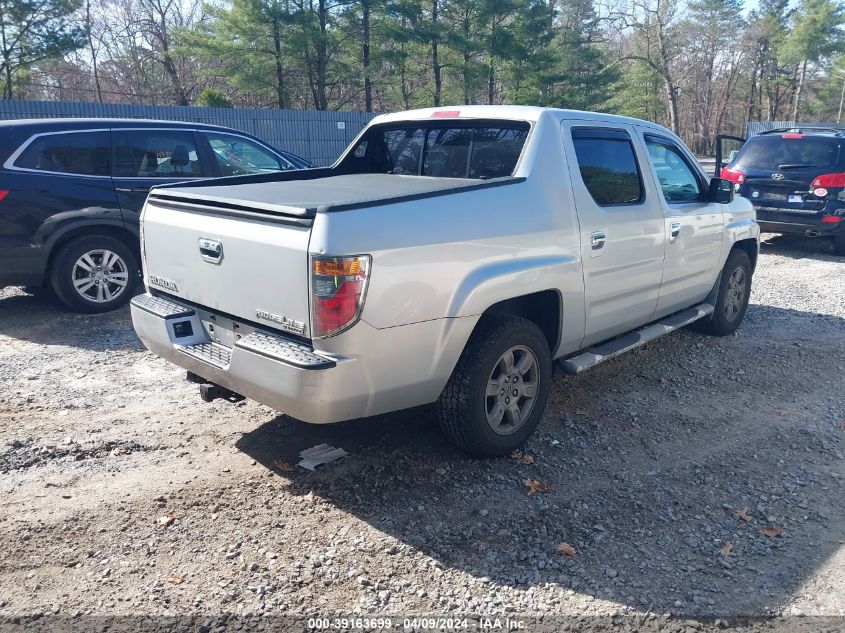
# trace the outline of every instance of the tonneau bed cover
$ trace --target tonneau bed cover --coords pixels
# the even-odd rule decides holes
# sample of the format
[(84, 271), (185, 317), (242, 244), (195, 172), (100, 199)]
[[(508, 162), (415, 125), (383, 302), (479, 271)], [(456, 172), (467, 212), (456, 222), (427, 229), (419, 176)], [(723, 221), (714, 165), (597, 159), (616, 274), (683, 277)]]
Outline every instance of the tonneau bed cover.
[(274, 214), (311, 217), (319, 211), (344, 210), (361, 206), (374, 206), (393, 203), (431, 195), (440, 195), (516, 182), (523, 179), (510, 177), (487, 180), (384, 174), (349, 174), (310, 179), (216, 185), (211, 180), (199, 187), (198, 183), (183, 187), (176, 185), (154, 189), (149, 196), (154, 200), (200, 205), (211, 205), (222, 208), (249, 209)]

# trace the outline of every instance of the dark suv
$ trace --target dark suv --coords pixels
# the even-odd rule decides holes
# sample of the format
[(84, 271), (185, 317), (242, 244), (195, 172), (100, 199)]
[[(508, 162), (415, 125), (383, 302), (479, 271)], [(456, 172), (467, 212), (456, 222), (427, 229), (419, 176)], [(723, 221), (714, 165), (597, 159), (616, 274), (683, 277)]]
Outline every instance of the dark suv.
[(836, 255), (845, 255), (845, 130), (829, 128), (796, 128), (766, 131), (745, 141), (735, 137), (719, 137), (717, 144), (717, 169), (720, 165), (725, 142), (744, 142), (720, 171), (721, 177), (735, 183), (737, 193), (749, 199), (756, 208), (758, 222), (763, 231), (781, 233), (798, 233), (813, 237), (827, 237), (833, 240)]
[(149, 190), (153, 185), (190, 179), (229, 176), (298, 169), (312, 166), (301, 158), (275, 150), (256, 138), (236, 130), (208, 125), (162, 121), (98, 119), (49, 119), (0, 122), (0, 287), (7, 285), (39, 286), (47, 282), (66, 305), (80, 312), (104, 312), (124, 305), (133, 294), (139, 279), (139, 215)]

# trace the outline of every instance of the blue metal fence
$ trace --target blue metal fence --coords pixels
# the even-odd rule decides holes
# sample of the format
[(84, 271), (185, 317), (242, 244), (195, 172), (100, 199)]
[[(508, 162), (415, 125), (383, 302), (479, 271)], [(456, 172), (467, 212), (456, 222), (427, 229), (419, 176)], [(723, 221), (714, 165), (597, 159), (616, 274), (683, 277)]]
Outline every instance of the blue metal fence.
[(320, 166), (330, 164), (375, 114), (359, 112), (189, 107), (34, 101), (0, 100), (0, 120), (32, 118), (85, 117), (135, 118), (184, 121), (220, 125), (251, 133), (276, 148), (292, 152)]

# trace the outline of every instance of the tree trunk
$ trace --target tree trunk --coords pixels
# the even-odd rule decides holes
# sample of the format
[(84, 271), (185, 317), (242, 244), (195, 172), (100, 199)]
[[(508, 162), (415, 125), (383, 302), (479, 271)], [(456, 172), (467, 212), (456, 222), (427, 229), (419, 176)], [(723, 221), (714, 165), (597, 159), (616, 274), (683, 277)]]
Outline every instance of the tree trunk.
[(5, 79), (5, 83), (2, 96), (6, 99), (13, 99), (12, 75), (11, 54), (7, 42), (5, 23), (5, 15), (0, 4), (0, 43), (2, 47), (3, 63)]
[(495, 16), (493, 16), (491, 25), (488, 70), (488, 104), (493, 105), (495, 96), (495, 57), (493, 53), (496, 39), (495, 37), (497, 21)]
[(276, 71), (276, 86), (277, 104), (280, 109), (287, 109), (287, 105), (285, 97), (285, 83), (283, 62), (284, 58), (282, 50), (281, 33), (281, 26), (279, 22), (278, 16), (274, 15), (272, 23), (273, 35), (275, 71)]
[(316, 106), (318, 110), (328, 110), (327, 81), (328, 49), (327, 34), (327, 26), (328, 12), (326, 0), (319, 0), (318, 7), (319, 33), (316, 50), (317, 55), (316, 60), (317, 102)]
[(465, 105), (470, 105), (469, 86), (469, 65), (471, 56), (470, 51), (470, 15), (469, 8), (465, 6), (462, 24), (462, 28), (464, 40), (463, 44), (464, 48), (463, 53), (463, 101)]
[(799, 76), (794, 98), (794, 103), (793, 107), (792, 120), (797, 124), (799, 118), (800, 106), (800, 100), (806, 73), (807, 63), (806, 59), (801, 65)]
[(370, 0), (363, 0), (363, 36), (362, 59), (364, 78), (365, 112), (372, 112), (372, 87), (370, 73)]
[(494, 104), (495, 90), (495, 77), (494, 58), (492, 54), (490, 54), (489, 62), (488, 67), (488, 104)]
[(441, 66), (438, 51), (438, 44), (440, 35), (438, 31), (439, 23), (438, 8), (438, 0), (431, 0), (431, 16), (433, 32), (431, 43), (431, 51), (432, 67), (435, 87), (434, 92), (433, 105), (438, 108), (441, 104), (442, 92), (442, 87)]
[(670, 123), (670, 128), (676, 135), (680, 135), (679, 116), (678, 106), (677, 89), (671, 79), (667, 71), (662, 73), (665, 91), (666, 93), (669, 107)]
[(92, 68), (98, 102), (103, 103), (100, 79), (98, 71), (97, 56), (96, 50), (94, 44), (92, 32), (91, 9), (90, 0), (86, 0), (86, 23), (89, 48), (92, 60)]

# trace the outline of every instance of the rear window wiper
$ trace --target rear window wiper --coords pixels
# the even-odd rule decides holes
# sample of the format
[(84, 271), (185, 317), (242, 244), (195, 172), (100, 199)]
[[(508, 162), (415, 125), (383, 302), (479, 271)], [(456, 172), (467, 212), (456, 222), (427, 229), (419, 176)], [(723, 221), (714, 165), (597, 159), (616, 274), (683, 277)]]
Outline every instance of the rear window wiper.
[(778, 166), (779, 171), (780, 170), (801, 169), (806, 168), (815, 168), (820, 167), (819, 165), (807, 164), (783, 164)]

